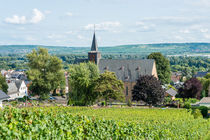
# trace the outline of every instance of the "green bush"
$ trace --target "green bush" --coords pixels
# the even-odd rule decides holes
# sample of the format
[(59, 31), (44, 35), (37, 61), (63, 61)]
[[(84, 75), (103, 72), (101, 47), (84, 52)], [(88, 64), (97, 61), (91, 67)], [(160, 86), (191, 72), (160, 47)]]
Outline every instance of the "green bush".
[(194, 98), (191, 98), (187, 99), (187, 102), (191, 103), (195, 103), (199, 101), (198, 99)]
[(196, 109), (192, 110), (192, 115), (193, 115), (195, 119), (202, 117), (201, 111), (199, 109)]
[(165, 106), (166, 104), (170, 104), (172, 100), (171, 97), (166, 97), (165, 96), (164, 101)]
[(128, 106), (131, 107), (132, 107), (132, 103), (130, 99), (129, 99), (127, 103)]
[(73, 102), (70, 97), (67, 104), (71, 106), (73, 105)]
[(105, 101), (102, 101), (101, 104), (101, 106), (106, 106), (107, 105)]
[(10, 102), (12, 106), (16, 107), (18, 103), (17, 101), (12, 101)]
[(204, 106), (198, 106), (196, 107), (192, 107), (193, 110), (198, 109), (200, 110), (203, 117), (208, 117), (208, 107)]
[(189, 109), (191, 108), (191, 104), (189, 102), (185, 102), (184, 104), (184, 108)]
[(204, 106), (200, 106), (199, 108), (203, 116), (204, 117), (208, 117), (208, 107)]
[(27, 101), (31, 99), (26, 96), (22, 97), (24, 98), (18, 98), (18, 102), (26, 102), (27, 99)]

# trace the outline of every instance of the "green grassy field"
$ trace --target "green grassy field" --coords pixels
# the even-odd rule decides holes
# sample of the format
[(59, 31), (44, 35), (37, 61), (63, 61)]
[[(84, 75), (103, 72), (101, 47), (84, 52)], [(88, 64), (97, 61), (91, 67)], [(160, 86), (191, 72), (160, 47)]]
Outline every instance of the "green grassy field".
[(210, 120), (201, 118), (195, 119), (188, 110), (182, 109), (151, 109), (129, 108), (101, 108), (79, 107), (32, 107), (28, 108), (19, 109), (13, 108), (6, 108), (0, 111), (0, 139), (158, 139), (156, 140), (163, 139), (208, 139), (208, 135), (210, 128)]

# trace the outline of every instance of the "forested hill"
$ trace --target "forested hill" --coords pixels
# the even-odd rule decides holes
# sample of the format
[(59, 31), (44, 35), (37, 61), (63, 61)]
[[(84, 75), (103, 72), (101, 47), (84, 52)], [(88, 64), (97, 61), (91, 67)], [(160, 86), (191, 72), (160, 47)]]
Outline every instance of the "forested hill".
[[(205, 54), (210, 55), (210, 43), (165, 43), (161, 44), (146, 44), (126, 45), (107, 47), (100, 47), (99, 45), (99, 50), (104, 54), (124, 54), (129, 55), (127, 54), (133, 55), (131, 54), (137, 55), (135, 54), (142, 55), (147, 55), (151, 53), (152, 52), (160, 52), (164, 54), (165, 55), (186, 55), (188, 54), (193, 55), (193, 54), (197, 55), (201, 55)], [(32, 49), (36, 48), (41, 47), (47, 48), (51, 54), (87, 54), (87, 53), (90, 49), (90, 47), (75, 47), (55, 46), (51, 46), (31, 45), (0, 45), (0, 55), (17, 54), (26, 54), (32, 51)]]

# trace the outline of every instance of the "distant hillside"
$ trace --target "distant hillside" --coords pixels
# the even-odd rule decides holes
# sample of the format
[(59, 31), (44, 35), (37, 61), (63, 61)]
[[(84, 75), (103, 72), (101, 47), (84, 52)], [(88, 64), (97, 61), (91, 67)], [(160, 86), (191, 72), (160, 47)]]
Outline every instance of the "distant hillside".
[[(99, 45), (99, 50), (104, 54), (128, 54), (133, 55), (131, 54), (138, 55), (147, 55), (151, 53), (152, 52), (160, 52), (164, 54), (165, 55), (180, 55), (180, 54), (184, 55), (201, 54), (205, 54), (210, 55), (210, 43), (165, 43), (161, 44), (146, 44), (126, 45), (107, 47), (100, 47)], [(26, 54), (32, 51), (32, 49), (37, 48), (41, 45), (0, 45), (0, 55), (17, 54), (25, 55)], [(87, 53), (90, 49), (90, 47), (75, 47), (55, 46), (40, 46), (46, 48), (47, 48), (51, 54), (87, 54)]]

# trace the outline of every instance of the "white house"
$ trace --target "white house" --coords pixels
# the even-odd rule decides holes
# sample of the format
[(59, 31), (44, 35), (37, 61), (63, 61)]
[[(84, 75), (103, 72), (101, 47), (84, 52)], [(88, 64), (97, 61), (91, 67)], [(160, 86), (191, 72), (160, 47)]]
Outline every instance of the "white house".
[(2, 102), (4, 100), (8, 100), (6, 99), (10, 98), (8, 95), (1, 90), (0, 91), (0, 108), (3, 107)]
[(16, 80), (16, 81), (9, 83), (8, 84), (8, 95), (10, 96), (9, 100), (13, 100), (17, 98), (22, 98), (27, 95), (27, 87), (24, 81), (20, 80)]
[(16, 80), (18, 81), (15, 81), (16, 86), (18, 89), (20, 99), (21, 98), (25, 96), (27, 96), (27, 87), (24, 81), (20, 80)]
[(12, 83), (8, 83), (8, 95), (10, 96), (9, 100), (13, 100), (17, 98), (18, 96), (18, 88), (17, 88), (15, 83), (13, 81)]

